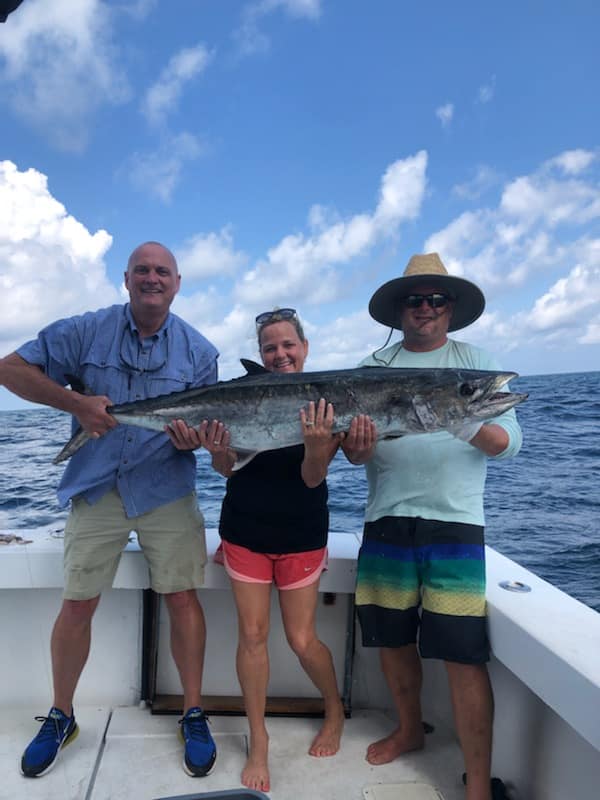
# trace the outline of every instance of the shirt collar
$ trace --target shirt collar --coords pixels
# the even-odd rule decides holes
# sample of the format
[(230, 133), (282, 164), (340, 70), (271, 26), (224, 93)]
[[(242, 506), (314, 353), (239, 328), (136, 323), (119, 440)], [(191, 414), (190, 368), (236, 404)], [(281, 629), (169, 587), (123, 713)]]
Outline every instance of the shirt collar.
[[(137, 333), (139, 336), (139, 331), (131, 310), (130, 303), (126, 303), (124, 306), (124, 312), (126, 323), (131, 331)], [(156, 333), (152, 335), (152, 339), (166, 338), (169, 330), (172, 325), (172, 314), (169, 312), (162, 326)]]

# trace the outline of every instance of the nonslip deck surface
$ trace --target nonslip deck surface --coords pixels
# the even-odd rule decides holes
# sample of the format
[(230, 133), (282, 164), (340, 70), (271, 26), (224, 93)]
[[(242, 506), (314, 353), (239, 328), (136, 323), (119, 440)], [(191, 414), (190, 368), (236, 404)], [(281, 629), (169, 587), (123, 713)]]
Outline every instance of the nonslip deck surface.
[[(19, 773), (19, 763), (22, 750), (39, 726), (32, 719), (41, 709), (3, 710), (0, 737), (0, 763), (3, 779), (0, 785), (0, 800), (153, 800), (157, 798), (242, 789), (239, 777), (246, 758), (247, 726), (245, 718), (211, 716), (210, 725), (219, 751), (214, 771), (204, 779), (189, 778), (182, 769), (182, 751), (176, 716), (152, 715), (144, 708), (82, 708), (75, 710), (81, 733), (61, 754), (53, 770), (40, 779), (25, 779)], [(346, 723), (341, 751), (333, 758), (316, 759), (308, 755), (308, 748), (320, 725), (319, 719), (295, 718), (269, 718), (271, 787), (268, 797), (274, 800), (363, 800), (365, 787), (415, 782), (436, 786), (446, 800), (462, 800), (465, 794), (461, 783), (462, 759), (453, 734), (439, 729), (426, 737), (427, 745), (424, 751), (407, 755), (388, 765), (373, 767), (364, 760), (367, 744), (389, 733), (394, 723), (382, 712), (356, 711)]]

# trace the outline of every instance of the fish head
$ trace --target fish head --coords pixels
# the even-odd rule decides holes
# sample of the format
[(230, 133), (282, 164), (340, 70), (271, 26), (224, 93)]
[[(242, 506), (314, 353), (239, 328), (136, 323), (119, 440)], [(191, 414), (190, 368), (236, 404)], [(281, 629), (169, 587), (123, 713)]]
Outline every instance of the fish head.
[(527, 398), (527, 394), (499, 391), (511, 380), (519, 376), (513, 372), (488, 372), (470, 375), (466, 373), (462, 375), (457, 388), (458, 394), (458, 406), (463, 420), (484, 421), (499, 416)]
[(389, 382), (390, 390), (386, 397), (382, 395), (389, 435), (404, 435), (408, 433), (428, 433), (443, 430), (453, 430), (469, 422), (482, 422), (500, 415), (525, 399), (527, 395), (500, 391), (510, 380), (518, 376), (513, 372), (488, 371), (468, 369), (438, 368), (429, 370), (392, 370), (397, 373), (397, 379)]

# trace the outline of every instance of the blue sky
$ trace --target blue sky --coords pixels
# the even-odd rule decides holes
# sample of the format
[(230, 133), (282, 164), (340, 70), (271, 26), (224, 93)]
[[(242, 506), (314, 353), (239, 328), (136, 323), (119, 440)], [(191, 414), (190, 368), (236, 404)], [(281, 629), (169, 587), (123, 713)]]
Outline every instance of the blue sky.
[[(600, 9), (595, 2), (409, 2), (377, 0), (25, 0), (0, 29), (0, 354), (8, 353), (51, 320), (124, 300), (122, 276), (129, 252), (142, 240), (161, 240), (176, 253), (184, 280), (173, 308), (218, 345), (222, 378), (240, 375), (239, 356), (256, 357), (253, 316), (276, 305), (298, 308), (311, 343), (307, 369), (349, 367), (383, 343), (389, 332), (368, 317), (367, 302), (378, 285), (401, 274), (412, 253), (438, 251), (450, 271), (480, 284), (488, 303), (482, 319), (456, 336), (492, 350), (504, 367), (526, 374), (600, 369), (600, 154), (599, 141)], [(0, 388), (0, 408), (20, 407), (20, 402)]]

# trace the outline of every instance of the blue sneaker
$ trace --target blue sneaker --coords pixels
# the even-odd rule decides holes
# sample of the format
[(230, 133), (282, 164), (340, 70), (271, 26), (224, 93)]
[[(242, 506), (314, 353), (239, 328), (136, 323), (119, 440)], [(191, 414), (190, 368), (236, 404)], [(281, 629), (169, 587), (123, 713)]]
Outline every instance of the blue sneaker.
[(36, 716), (35, 720), (43, 723), (41, 729), (25, 750), (21, 762), (21, 773), (27, 777), (38, 777), (43, 775), (51, 769), (56, 761), (61, 749), (75, 739), (79, 731), (74, 715), (68, 717), (58, 708), (52, 706), (47, 717)]
[(179, 723), (181, 725), (180, 734), (185, 746), (183, 766), (186, 773), (193, 777), (202, 777), (209, 774), (216, 760), (216, 746), (208, 728), (208, 719), (200, 707), (194, 707), (189, 709)]

